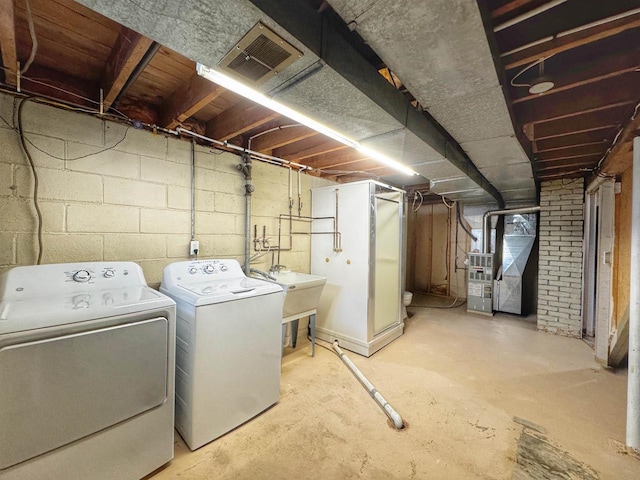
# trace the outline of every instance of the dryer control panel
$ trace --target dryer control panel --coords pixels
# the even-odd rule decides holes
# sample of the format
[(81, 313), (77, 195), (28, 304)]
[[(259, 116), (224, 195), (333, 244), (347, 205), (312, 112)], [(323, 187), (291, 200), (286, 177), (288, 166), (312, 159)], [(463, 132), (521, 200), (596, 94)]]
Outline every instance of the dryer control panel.
[(84, 263), (73, 263), (15, 267), (0, 278), (0, 297), (6, 300), (16, 300), (34, 297), (40, 298), (44, 297), (63, 296), (79, 292), (88, 292), (107, 289), (117, 289), (147, 286), (141, 267), (133, 262), (88, 262)]

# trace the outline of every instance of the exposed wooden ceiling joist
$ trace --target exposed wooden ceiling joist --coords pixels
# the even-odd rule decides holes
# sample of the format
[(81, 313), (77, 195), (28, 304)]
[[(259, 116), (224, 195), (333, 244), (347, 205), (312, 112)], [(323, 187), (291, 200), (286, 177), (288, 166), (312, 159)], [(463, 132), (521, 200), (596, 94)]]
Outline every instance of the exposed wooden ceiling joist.
[(127, 28), (123, 27), (111, 52), (111, 54), (104, 69), (102, 87), (104, 90), (104, 98), (103, 100), (105, 108), (109, 108), (116, 99), (132, 74), (153, 43), (151, 39), (145, 37)]
[(541, 121), (548, 121), (552, 119), (570, 115), (600, 107), (608, 106), (613, 103), (632, 102), (636, 100), (638, 96), (637, 87), (638, 83), (637, 72), (633, 72), (581, 86), (566, 92), (557, 92), (553, 90), (530, 101), (514, 104), (514, 113), (519, 123), (523, 124)]
[[(637, 44), (627, 51), (615, 52), (607, 56), (576, 64), (562, 64), (555, 68), (551, 63), (546, 61), (545, 74), (551, 77), (554, 83), (553, 92), (556, 93), (621, 75), (635, 71), (640, 65), (640, 48)], [(513, 87), (511, 97), (514, 104), (539, 98), (540, 95), (530, 94), (527, 87)]]
[(633, 102), (624, 102), (620, 104), (609, 105), (602, 109), (589, 111), (588, 114), (579, 114), (559, 119), (529, 125), (532, 131), (531, 139), (539, 140), (603, 129), (610, 129), (617, 126), (621, 123), (621, 118), (628, 117), (626, 113), (633, 109)]
[(560, 37), (554, 37), (554, 38), (526, 49), (512, 53), (507, 55), (503, 54), (503, 62), (506, 70), (508, 70), (529, 64), (541, 58), (576, 48), (620, 33), (640, 26), (640, 13), (592, 27)]
[(168, 98), (163, 103), (160, 124), (166, 128), (174, 128), (186, 120), (194, 115), (221, 95), (227, 90), (200, 76), (195, 72), (184, 85), (180, 87)]
[(318, 155), (345, 149), (350, 148), (345, 145), (334, 140), (328, 139), (323, 136), (314, 136), (273, 150), (273, 155), (286, 160), (299, 161)]
[(580, 156), (599, 154), (603, 155), (607, 148), (607, 146), (603, 141), (595, 143), (565, 147), (537, 152), (536, 156), (538, 162), (551, 159), (572, 158)]
[(612, 141), (617, 131), (616, 126), (615, 128), (595, 130), (586, 132), (576, 133), (559, 137), (553, 137), (536, 141), (536, 151), (546, 151), (566, 147), (596, 143), (606, 144), (608, 142)]
[(249, 101), (242, 101), (213, 118), (206, 126), (206, 135), (211, 138), (222, 141), (228, 140), (267, 123), (272, 120), (279, 117), (279, 114), (273, 111)]
[(323, 168), (338, 167), (351, 164), (367, 158), (361, 153), (355, 150), (347, 149), (314, 156), (305, 159), (303, 163), (313, 168)]
[(319, 135), (318, 133), (304, 126), (294, 126), (296, 127), (283, 128), (260, 136), (254, 139), (251, 145), (251, 149), (260, 152), (267, 153), (275, 149), (309, 138)]
[(5, 82), (11, 86), (16, 86), (17, 74), (17, 53), (16, 44), (15, 23), (14, 0), (0, 0), (0, 48), (2, 52), (2, 61), (4, 68), (4, 74)]
[(541, 3), (540, 0), (512, 0), (499, 7), (496, 8), (491, 11), (491, 17), (496, 19), (509, 14), (523, 8), (528, 6), (535, 7), (539, 3)]
[(546, 7), (550, 6), (553, 8), (530, 9), (526, 18), (521, 17), (521, 21), (514, 25), (496, 32), (495, 37), (501, 51), (507, 52), (551, 36), (563, 37), (566, 33), (575, 32), (599, 25), (608, 20), (612, 21), (638, 8), (638, 0), (597, 1), (586, 4), (584, 0), (566, 0), (560, 3), (548, 1)]

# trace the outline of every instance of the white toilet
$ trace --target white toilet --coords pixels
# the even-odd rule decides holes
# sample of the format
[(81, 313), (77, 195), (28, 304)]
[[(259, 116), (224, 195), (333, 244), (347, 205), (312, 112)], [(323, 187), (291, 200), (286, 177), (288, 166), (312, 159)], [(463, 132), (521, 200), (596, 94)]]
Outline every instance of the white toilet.
[(404, 291), (403, 294), (402, 318), (402, 320), (408, 318), (408, 315), (406, 307), (410, 305), (412, 300), (412, 296), (413, 296), (412, 292), (406, 291)]

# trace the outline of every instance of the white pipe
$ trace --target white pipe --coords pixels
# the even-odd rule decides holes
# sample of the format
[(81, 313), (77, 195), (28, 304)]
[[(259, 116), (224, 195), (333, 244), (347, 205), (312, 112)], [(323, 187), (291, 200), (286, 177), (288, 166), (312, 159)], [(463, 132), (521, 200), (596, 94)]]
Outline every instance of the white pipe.
[(528, 207), (509, 209), (489, 211), (485, 212), (483, 216), (483, 253), (490, 253), (490, 233), (491, 229), (489, 224), (489, 220), (491, 216), (499, 215), (503, 215), (525, 213), (532, 213), (540, 211), (540, 206), (535, 206), (533, 207)]
[(628, 370), (626, 446), (640, 454), (640, 137), (635, 137), (633, 144), (632, 189), (631, 248), (630, 285), (629, 325)]
[(334, 350), (345, 364), (359, 381), (368, 391), (370, 395), (383, 410), (393, 423), (395, 428), (399, 430), (403, 428), (404, 424), (402, 418), (375, 388), (346, 355), (340, 348), (336, 340), (333, 344)]
[(494, 28), (494, 32), (498, 32), (528, 19), (566, 2), (568, 0), (555, 0), (548, 3), (542, 5), (523, 14), (517, 16), (499, 25)]

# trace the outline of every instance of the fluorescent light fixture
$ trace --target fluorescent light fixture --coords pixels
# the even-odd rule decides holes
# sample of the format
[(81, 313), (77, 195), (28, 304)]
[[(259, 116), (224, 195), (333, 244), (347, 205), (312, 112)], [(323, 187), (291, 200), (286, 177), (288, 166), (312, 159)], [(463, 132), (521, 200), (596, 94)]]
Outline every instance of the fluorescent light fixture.
[(294, 121), (304, 125), (332, 139), (357, 150), (378, 161), (407, 175), (418, 175), (414, 171), (400, 163), (370, 148), (366, 147), (307, 116), (302, 114), (245, 84), (219, 71), (198, 63), (196, 69), (199, 75), (239, 95), (274, 111)]
[(402, 173), (409, 175), (418, 175), (415, 171), (397, 161), (390, 158), (381, 153), (366, 146), (358, 144), (355, 148), (359, 151), (365, 155), (378, 161)]

